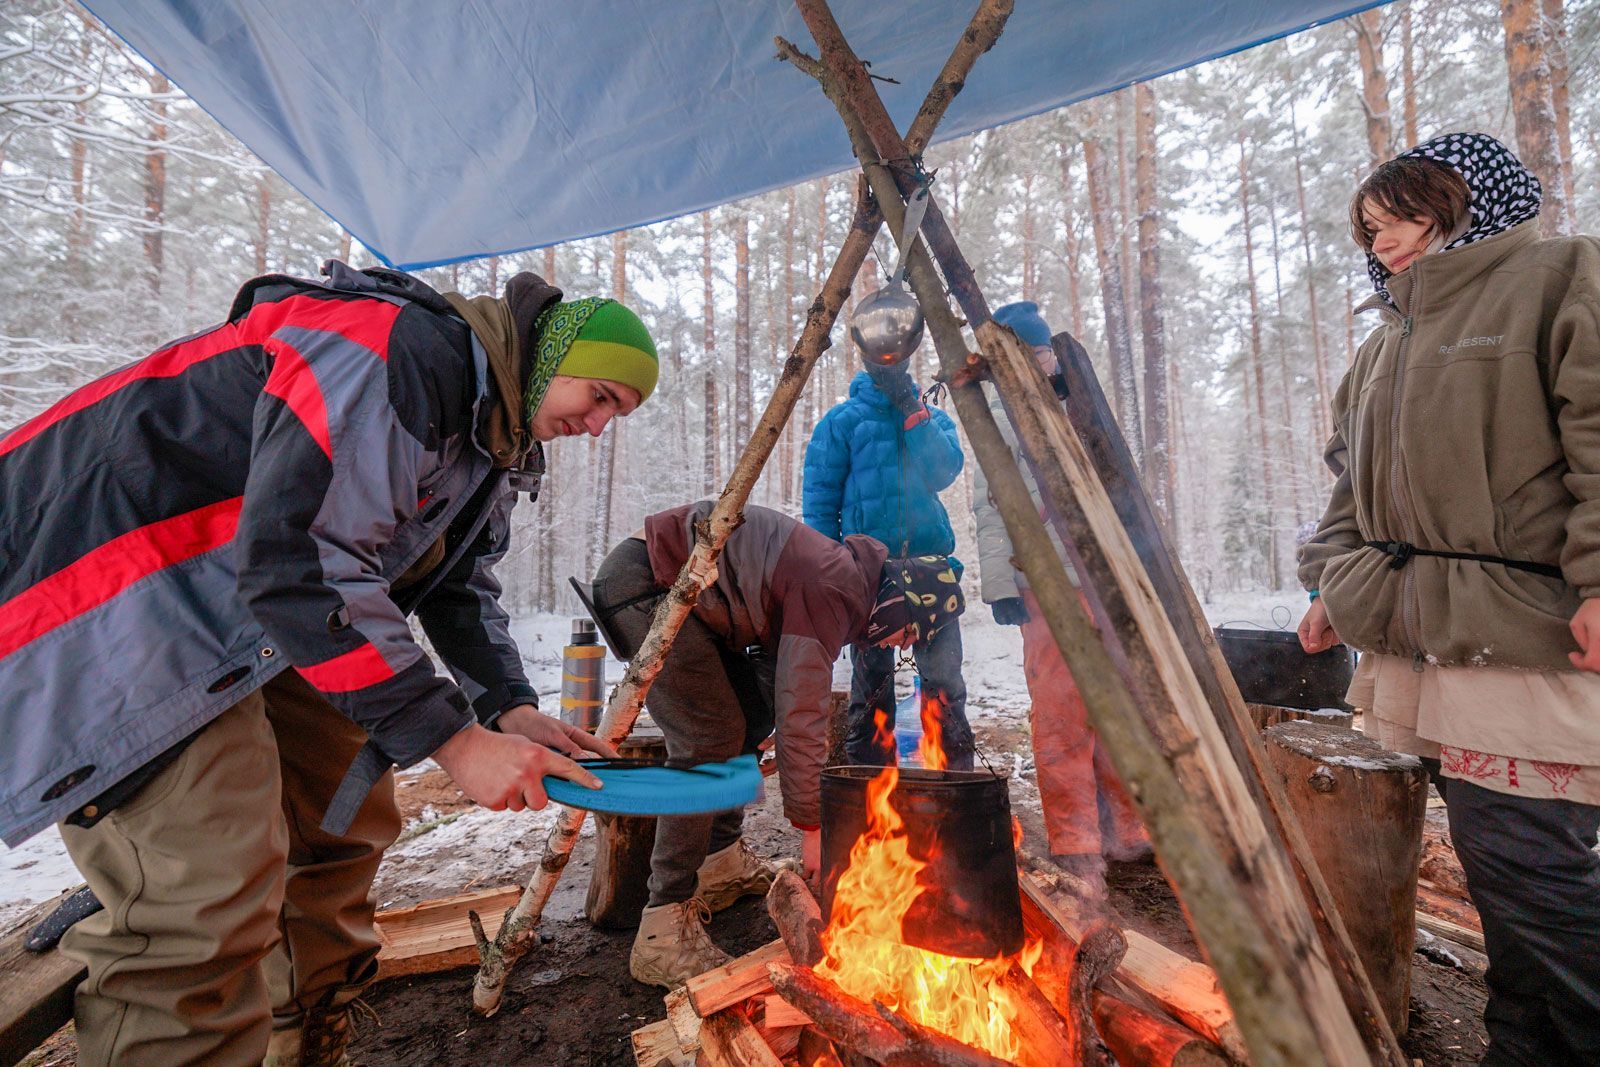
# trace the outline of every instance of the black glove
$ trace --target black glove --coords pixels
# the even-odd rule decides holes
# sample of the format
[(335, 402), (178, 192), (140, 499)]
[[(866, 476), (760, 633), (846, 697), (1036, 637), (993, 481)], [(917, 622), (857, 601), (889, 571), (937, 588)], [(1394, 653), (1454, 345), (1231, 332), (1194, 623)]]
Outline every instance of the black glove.
[(901, 364), (892, 366), (871, 366), (866, 369), (876, 387), (905, 418), (911, 418), (924, 410), (920, 397), (920, 393), (905, 366)]
[(1031, 617), (1024, 601), (1021, 597), (1009, 597), (994, 602), (991, 606), (994, 619), (997, 624), (1021, 626), (1029, 621)]

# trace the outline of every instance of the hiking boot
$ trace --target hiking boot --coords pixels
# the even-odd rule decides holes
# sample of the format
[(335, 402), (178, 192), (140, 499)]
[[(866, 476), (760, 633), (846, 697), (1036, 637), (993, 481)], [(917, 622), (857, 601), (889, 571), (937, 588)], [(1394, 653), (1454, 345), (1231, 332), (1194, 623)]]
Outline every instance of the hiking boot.
[[(307, 1011), (288, 1026), (276, 1025), (269, 1039), (268, 1051), (262, 1067), (350, 1067), (350, 1061), (346, 1053), (351, 1034), (350, 1011), (364, 987), (334, 989), (321, 1003)], [(362, 1003), (369, 1013), (373, 1010)]]
[(683, 902), (644, 908), (630, 956), (630, 971), (635, 980), (669, 989), (682, 985), (687, 979), (728, 962), (732, 958), (713, 943), (704, 926), (712, 913), (703, 900), (697, 897)]
[(766, 894), (778, 873), (786, 865), (761, 859), (751, 851), (742, 837), (732, 844), (707, 857), (699, 868), (696, 894), (713, 913), (723, 910), (745, 896)]
[(1107, 905), (1106, 871), (1106, 860), (1097, 853), (1051, 854), (1050, 861), (1063, 872), (1056, 882), (1085, 906), (1094, 911), (1102, 909)]

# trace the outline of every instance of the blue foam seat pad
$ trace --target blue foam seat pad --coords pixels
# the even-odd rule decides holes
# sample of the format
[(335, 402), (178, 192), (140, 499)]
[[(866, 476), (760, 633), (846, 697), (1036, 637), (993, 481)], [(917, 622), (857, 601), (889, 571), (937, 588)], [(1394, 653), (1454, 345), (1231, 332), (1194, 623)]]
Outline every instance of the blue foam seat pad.
[(756, 755), (742, 755), (723, 763), (711, 763), (680, 769), (644, 762), (601, 760), (584, 760), (578, 762), (602, 780), (602, 788), (595, 790), (549, 775), (542, 780), (551, 800), (573, 807), (614, 814), (649, 816), (704, 814), (739, 808), (762, 797), (762, 778)]

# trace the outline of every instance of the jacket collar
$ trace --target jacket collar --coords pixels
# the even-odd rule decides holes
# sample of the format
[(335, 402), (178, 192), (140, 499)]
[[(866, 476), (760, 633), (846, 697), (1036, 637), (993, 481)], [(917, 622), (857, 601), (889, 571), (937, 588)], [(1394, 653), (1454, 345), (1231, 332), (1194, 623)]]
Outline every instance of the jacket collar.
[[(1431, 255), (1420, 257), (1410, 269), (1389, 279), (1388, 290), (1396, 309), (1403, 315), (1415, 315), (1420, 309), (1411, 306), (1411, 299), (1418, 287), (1425, 288), (1429, 304), (1447, 301), (1520, 249), (1538, 240), (1537, 220), (1528, 220), (1483, 240)], [(1363, 310), (1371, 304), (1370, 300), (1362, 305)]]
[(858, 399), (872, 407), (887, 410), (890, 406), (889, 400), (877, 389), (870, 375), (864, 370), (858, 372), (851, 382), (850, 389), (850, 395), (852, 399)]

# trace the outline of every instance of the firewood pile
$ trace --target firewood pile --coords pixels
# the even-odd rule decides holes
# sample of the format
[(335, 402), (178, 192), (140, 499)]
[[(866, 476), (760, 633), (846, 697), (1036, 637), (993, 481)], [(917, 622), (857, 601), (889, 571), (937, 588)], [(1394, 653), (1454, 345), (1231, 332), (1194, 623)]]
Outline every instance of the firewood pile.
[(1014, 1063), (1024, 1067), (1121, 1064), (1125, 1067), (1179, 1067), (1244, 1061), (1243, 1043), (1211, 970), (1103, 920), (1083, 922), (1071, 896), (1047, 875), (1022, 873), (1024, 924), (1037, 956), (1029, 972), (1013, 961), (997, 981), (1017, 1010), (1009, 1022), (1019, 1052), (1005, 1059), (956, 1039), (878, 1001), (852, 996), (818, 970), (825, 957), (823, 923), (817, 902), (797, 874), (784, 871), (768, 895), (767, 905), (781, 938), (738, 959), (693, 978), (666, 996), (667, 1019), (633, 1031), (633, 1047), (639, 1067), (776, 1067), (780, 1065), (933, 1065), (937, 1067), (974, 1067)]

